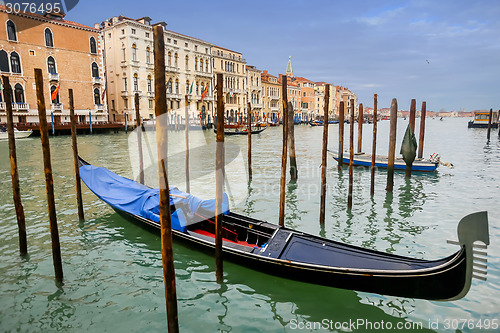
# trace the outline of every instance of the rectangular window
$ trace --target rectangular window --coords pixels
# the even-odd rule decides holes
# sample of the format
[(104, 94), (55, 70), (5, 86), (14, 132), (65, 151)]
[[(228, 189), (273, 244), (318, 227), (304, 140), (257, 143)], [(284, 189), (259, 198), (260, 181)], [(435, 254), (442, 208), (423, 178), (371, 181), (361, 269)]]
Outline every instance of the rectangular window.
[(149, 32), (146, 32), (145, 35), (146, 38), (149, 38), (150, 36)]
[(177, 40), (174, 40), (174, 45), (177, 45)]
[(136, 29), (133, 29), (132, 27), (131, 32), (132, 34), (136, 34)]
[(151, 99), (149, 99), (149, 108), (152, 109), (153, 107), (153, 100)]
[(188, 43), (185, 43), (185, 47), (188, 48)]
[(124, 91), (127, 91), (127, 79), (125, 76), (123, 79), (124, 87)]
[(127, 109), (128, 107), (128, 99), (126, 98), (124, 98), (124, 108)]
[(35, 51), (33, 50), (29, 50), (29, 55), (31, 56), (35, 56)]
[(112, 108), (113, 112), (115, 109), (115, 100), (111, 100)]
[(171, 43), (171, 38), (167, 38), (167, 42), (170, 43)]
[(195, 51), (199, 50), (198, 49), (198, 46), (196, 44), (194, 47)]
[(121, 31), (122, 34), (125, 34), (125, 30), (123, 28)]

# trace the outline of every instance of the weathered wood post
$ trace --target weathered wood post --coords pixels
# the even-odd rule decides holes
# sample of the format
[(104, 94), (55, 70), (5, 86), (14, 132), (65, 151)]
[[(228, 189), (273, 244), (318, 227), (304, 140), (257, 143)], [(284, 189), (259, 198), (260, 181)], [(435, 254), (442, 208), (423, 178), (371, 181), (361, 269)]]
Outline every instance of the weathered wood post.
[(142, 141), (142, 137), (141, 120), (139, 106), (139, 93), (135, 93), (135, 101), (136, 123), (137, 137), (138, 143), (139, 165), (139, 180), (141, 184), (144, 184), (144, 165), (143, 160)]
[(189, 142), (189, 109), (189, 101), (187, 93), (185, 96), (185, 140), (186, 144), (185, 163), (185, 170), (186, 188), (186, 192), (190, 194), (190, 163)]
[(339, 111), (339, 134), (338, 155), (338, 169), (340, 172), (343, 168), (343, 150), (344, 142), (343, 144), (344, 138), (344, 128), (345, 124), (344, 115), (344, 102), (342, 101), (340, 102)]
[(330, 85), (326, 83), (325, 87), (324, 106), (324, 124), (323, 133), (322, 156), (322, 160), (321, 183), (320, 206), (320, 225), (324, 227), (325, 221), (326, 199), (326, 179), (327, 157), (328, 135), (328, 121), (329, 99)]
[(492, 117), (493, 110), (491, 109), (490, 108), (489, 117), (488, 123), (487, 138), (488, 142), (490, 139), (490, 133), (491, 129)]
[(56, 281), (62, 283), (63, 279), (63, 275), (61, 254), (58, 229), (55, 204), (54, 189), (51, 163), (49, 139), (47, 124), (46, 108), (45, 104), (43, 84), (43, 77), (42, 70), (38, 68), (34, 68), (36, 88), (37, 102), (39, 115), (40, 129), (40, 133), (42, 146), (44, 167), (46, 187), (47, 199), (52, 246), (53, 261)]
[(358, 153), (361, 153), (362, 151), (362, 131), (364, 119), (363, 111), (363, 103), (359, 104), (358, 121)]
[(288, 139), (289, 152), (290, 166), (290, 182), (296, 182), (298, 177), (298, 171), (296, 159), (295, 145), (294, 132), (294, 109), (292, 103), (288, 101), (287, 105), (288, 113), (287, 125)]
[(160, 24), (153, 27), (154, 51), (154, 71), (155, 93), (156, 134), (158, 155), (159, 189), (159, 207), (161, 230), (161, 240), (162, 260), (165, 288), (168, 330), (170, 333), (175, 332), (179, 332), (175, 274), (173, 253), (172, 246), (172, 231), (169, 190), (167, 172), (167, 161), (165, 161), (168, 155), (168, 121), (165, 80), (165, 50), (163, 28)]
[(423, 154), (424, 137), (425, 133), (425, 129), (426, 109), (426, 102), (424, 101), (423, 100), (421, 108), (420, 123), (419, 141), (418, 150), (418, 158), (422, 158)]
[(391, 106), (390, 115), (390, 126), (389, 149), (388, 157), (387, 178), (387, 182), (386, 191), (393, 192), (394, 180), (394, 174), (395, 152), (396, 140), (397, 118), (397, 102), (396, 98), (393, 98)]
[(355, 110), (354, 99), (351, 99), (350, 102), (351, 106), (350, 123), (350, 151), (349, 172), (349, 176), (348, 199), (348, 209), (352, 209), (352, 205), (353, 201), (352, 197), (353, 187), (353, 171), (354, 149), (354, 129), (355, 113), (354, 115)]
[(216, 196), (215, 219), (216, 228), (215, 233), (215, 247), (216, 269), (216, 276), (217, 282), (222, 283), (223, 281), (223, 263), (222, 240), (222, 235), (223, 213), (222, 209), (223, 193), (223, 188), (225, 173), (225, 157), (224, 134), (224, 120), (225, 106), (223, 94), (223, 74), (219, 73), (217, 76), (217, 134), (216, 143), (217, 141), (216, 152)]
[(374, 94), (374, 101), (373, 122), (373, 133), (372, 154), (371, 166), (370, 170), (371, 174), (371, 178), (370, 195), (374, 195), (375, 173), (376, 150), (377, 126), (377, 109), (378, 107), (377, 94)]
[(284, 227), (285, 209), (285, 191), (286, 175), (287, 153), (287, 127), (288, 119), (287, 88), (287, 77), (283, 75), (282, 80), (282, 98), (283, 114), (282, 118), (283, 126), (283, 139), (282, 158), (281, 169), (280, 192), (280, 196), (279, 219), (279, 225)]
[(70, 119), (71, 123), (71, 127), (72, 143), (74, 164), (75, 174), (75, 183), (76, 187), (77, 203), (79, 220), (82, 221), (84, 220), (84, 214), (82, 196), (81, 187), (81, 183), (79, 169), (78, 157), (77, 136), (76, 119), (74, 109), (73, 89), (68, 89), (69, 97)]
[(27, 255), (27, 236), (24, 210), (21, 199), (18, 169), (17, 166), (17, 159), (14, 129), (13, 122), (12, 99), (12, 89), (9, 82), (9, 77), (2, 75), (4, 98), (6, 107), (8, 139), (9, 143), (9, 152), (13, 195), (18, 227), (19, 243), (20, 255), (23, 256)]
[(416, 99), (412, 99), (411, 102), (410, 108), (409, 123), (411, 129), (414, 134), (415, 132), (415, 127), (416, 109)]
[(251, 155), (252, 145), (251, 132), (252, 112), (251, 105), (250, 101), (248, 97), (248, 92), (247, 94), (247, 110), (248, 108), (247, 115), (247, 122), (248, 142), (248, 172), (249, 180), (252, 180), (252, 160)]

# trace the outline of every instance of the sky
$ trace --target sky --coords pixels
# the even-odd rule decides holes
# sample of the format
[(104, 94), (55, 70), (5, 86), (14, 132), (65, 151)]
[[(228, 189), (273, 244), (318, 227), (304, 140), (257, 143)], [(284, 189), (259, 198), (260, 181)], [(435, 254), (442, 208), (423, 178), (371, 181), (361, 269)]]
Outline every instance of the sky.
[(67, 14), (66, 19), (92, 26), (114, 16), (122, 15), (133, 18), (148, 16), (155, 22), (164, 21), (168, 24), (167, 29), (204, 40), (225, 48), (241, 52), (247, 63), (276, 76), (285, 73), (289, 55), (291, 57), (294, 74), (315, 81), (324, 81), (346, 87), (358, 95), (358, 102), (368, 107), (373, 107), (373, 94), (378, 94), (378, 108), (390, 107), (392, 99), (397, 98), (399, 110), (409, 110), (411, 98), (416, 98), (418, 110), (422, 101), (426, 101), (428, 111), (471, 111), (479, 109), (500, 109), (500, 1), (494, 0), (423, 0), (405, 1), (361, 0), (357, 1), (319, 0), (216, 1), (180, 0), (147, 1), (82, 0)]

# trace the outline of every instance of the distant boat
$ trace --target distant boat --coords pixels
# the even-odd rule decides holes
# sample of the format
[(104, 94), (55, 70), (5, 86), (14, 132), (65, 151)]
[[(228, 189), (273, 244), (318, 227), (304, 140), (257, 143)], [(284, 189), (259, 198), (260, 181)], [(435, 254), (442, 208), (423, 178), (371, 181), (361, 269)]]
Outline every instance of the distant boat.
[[(474, 119), (468, 122), (468, 128), (488, 128), (489, 116), (489, 111), (475, 111), (474, 114)], [(492, 117), (491, 128), (498, 128), (499, 121), (498, 120), (498, 114), (497, 112), (493, 112)]]
[[(248, 135), (248, 132), (246, 128), (242, 130), (237, 129), (233, 131), (227, 130), (224, 131), (224, 135), (232, 136), (233, 135)], [(251, 130), (251, 134), (258, 134), (264, 131), (267, 128), (260, 128), (262, 129), (255, 130)], [(214, 132), (217, 133), (217, 129), (215, 128), (214, 127)]]
[[(32, 130), (20, 131), (16, 129), (18, 128), (14, 128), (14, 133), (15, 139), (20, 139), (29, 137), (33, 132)], [(0, 127), (0, 140), (8, 140), (8, 133), (6, 127), (2, 127), (4, 126)]]
[[(314, 120), (314, 121), (309, 122), (310, 126), (323, 126), (323, 121), (318, 120)], [(336, 121), (332, 120), (327, 123), (332, 124), (338, 124), (339, 122), (340, 121)]]
[[(439, 155), (436, 155), (433, 160), (419, 159), (415, 159), (412, 165), (412, 171), (431, 172), (435, 171), (439, 164)], [(371, 166), (372, 154), (358, 153), (354, 155), (353, 166)], [(379, 168), (387, 168), (388, 164), (388, 156), (382, 156), (376, 155), (375, 166)], [(394, 170), (406, 170), (406, 164), (402, 158), (395, 158)], [(343, 159), (343, 164), (349, 164), (350, 160), (348, 152), (344, 152)], [(338, 161), (338, 152), (333, 150), (328, 150), (334, 159)]]

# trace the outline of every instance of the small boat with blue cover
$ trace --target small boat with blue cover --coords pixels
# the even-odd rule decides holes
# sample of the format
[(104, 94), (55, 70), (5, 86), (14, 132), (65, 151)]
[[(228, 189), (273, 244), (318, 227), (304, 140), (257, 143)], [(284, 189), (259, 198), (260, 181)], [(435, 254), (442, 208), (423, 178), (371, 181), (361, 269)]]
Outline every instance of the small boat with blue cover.
[[(223, 195), (223, 251), (225, 259), (270, 274), (306, 282), (339, 288), (404, 297), (438, 300), (452, 300), (462, 298), (469, 290), (472, 278), (486, 279), (480, 274), (486, 274), (486, 265), (477, 260), (487, 260), (477, 257), (486, 253), (476, 248), (484, 249), (489, 243), (487, 212), (479, 212), (463, 217), (458, 226), (458, 241), (452, 243), (460, 246), (458, 250), (447, 257), (435, 260), (429, 260), (407, 257), (355, 246), (316, 236), (238, 214), (230, 211), (227, 196)], [(80, 159), (79, 168), (81, 178), (90, 190), (126, 219), (160, 232), (158, 190), (120, 176), (104, 168), (94, 166)], [(174, 238), (196, 246), (204, 251), (212, 252), (215, 247), (215, 200), (203, 200), (171, 186), (170, 191), (170, 202), (172, 214), (172, 233)], [(485, 244), (474, 245), (475, 240)]]
[[(439, 155), (435, 154), (430, 160), (424, 159), (420, 159), (416, 158), (412, 165), (412, 171), (431, 172), (435, 171), (440, 163)], [(354, 153), (353, 166), (361, 166), (370, 167), (372, 162), (372, 155), (363, 153)], [(375, 163), (375, 167), (382, 168), (387, 168), (388, 164), (388, 157), (376, 155)], [(405, 161), (401, 158), (395, 158), (394, 169), (397, 170), (406, 170), (406, 165)], [(350, 164), (350, 156), (349, 152), (344, 152), (343, 157), (343, 164)], [(328, 149), (328, 151), (338, 163), (339, 155), (337, 151)]]

